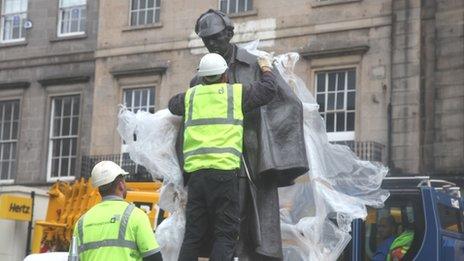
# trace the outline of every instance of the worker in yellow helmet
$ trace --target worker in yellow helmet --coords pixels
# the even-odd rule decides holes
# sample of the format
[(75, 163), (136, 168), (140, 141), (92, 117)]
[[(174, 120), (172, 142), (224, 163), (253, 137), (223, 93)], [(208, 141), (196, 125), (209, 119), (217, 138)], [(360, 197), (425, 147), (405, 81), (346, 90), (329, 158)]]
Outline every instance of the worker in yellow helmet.
[(102, 201), (91, 208), (79, 219), (74, 228), (73, 235), (73, 242), (70, 251), (69, 260), (74, 260), (78, 257), (80, 261), (95, 261), (108, 260), (112, 261), (125, 260), (141, 260), (146, 261), (151, 260), (162, 261), (160, 250), (147, 215), (144, 211), (123, 200), (127, 193), (127, 189), (125, 181), (125, 177), (128, 173), (112, 161), (102, 161), (95, 165), (91, 174), (91, 181), (93, 186), (98, 188), (99, 192), (102, 197)]
[(196, 261), (200, 252), (208, 241), (208, 231), (212, 231), (213, 242), (209, 260), (232, 260), (238, 240), (240, 221), (239, 216), (238, 173), (241, 165), (243, 137), (243, 123), (247, 113), (267, 104), (275, 97), (277, 90), (275, 77), (271, 71), (272, 64), (270, 59), (258, 58), (262, 75), (261, 80), (248, 85), (236, 84), (228, 84), (226, 71), (228, 67), (223, 57), (215, 53), (209, 53), (202, 58), (199, 65), (197, 75), (203, 79), (203, 83), (190, 88), (187, 92), (176, 95), (169, 102), (169, 109), (173, 114), (184, 116), (183, 149), (183, 169), (188, 177), (188, 196), (186, 210), (186, 225), (184, 238), (179, 257), (179, 261)]

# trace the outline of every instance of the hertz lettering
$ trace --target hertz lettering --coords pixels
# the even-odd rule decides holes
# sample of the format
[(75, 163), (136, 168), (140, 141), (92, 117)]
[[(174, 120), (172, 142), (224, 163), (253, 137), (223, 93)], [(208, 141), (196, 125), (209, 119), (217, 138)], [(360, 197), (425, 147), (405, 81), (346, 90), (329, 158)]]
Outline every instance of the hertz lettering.
[(15, 203), (11, 203), (9, 208), (9, 212), (19, 213), (28, 214), (30, 213), (30, 206), (24, 205), (19, 205)]

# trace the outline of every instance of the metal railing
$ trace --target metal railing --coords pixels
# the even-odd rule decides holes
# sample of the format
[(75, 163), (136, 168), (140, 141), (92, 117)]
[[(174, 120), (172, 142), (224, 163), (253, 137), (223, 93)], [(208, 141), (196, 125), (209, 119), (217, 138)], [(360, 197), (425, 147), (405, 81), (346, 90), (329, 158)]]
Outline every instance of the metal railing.
[(361, 160), (366, 160), (370, 161), (383, 162), (383, 158), (385, 149), (385, 145), (379, 143), (374, 141), (356, 141), (350, 140), (352, 141), (343, 141), (331, 142), (334, 144), (339, 144), (348, 146)]
[(83, 156), (82, 158), (81, 177), (85, 178), (89, 178), (91, 174), (92, 169), (98, 162), (106, 160), (112, 161), (119, 165), (126, 171), (130, 173), (126, 178), (127, 181), (153, 181), (151, 174), (141, 165), (139, 165), (132, 161), (127, 153), (122, 154), (100, 155), (87, 156)]

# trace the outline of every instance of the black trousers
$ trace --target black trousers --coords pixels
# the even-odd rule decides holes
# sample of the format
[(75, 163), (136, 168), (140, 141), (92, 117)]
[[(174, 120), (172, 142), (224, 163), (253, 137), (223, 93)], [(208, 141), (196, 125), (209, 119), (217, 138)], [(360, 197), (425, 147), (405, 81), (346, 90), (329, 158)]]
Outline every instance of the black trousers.
[[(238, 185), (238, 171), (209, 170), (201, 170), (191, 173), (187, 184), (188, 188), (188, 197), (186, 209), (186, 225), (184, 238), (179, 257), (179, 261), (197, 261), (201, 250), (205, 245), (212, 241), (212, 249), (210, 255), (210, 261), (232, 261), (238, 240), (240, 222), (239, 218)], [(208, 237), (212, 234), (213, 238)]]

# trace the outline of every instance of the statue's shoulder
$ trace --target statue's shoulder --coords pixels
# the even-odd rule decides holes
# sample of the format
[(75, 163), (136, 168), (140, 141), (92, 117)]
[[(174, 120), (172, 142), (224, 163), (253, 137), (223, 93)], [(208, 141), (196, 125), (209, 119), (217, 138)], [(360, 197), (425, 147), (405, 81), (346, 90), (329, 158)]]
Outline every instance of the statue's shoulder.
[(201, 83), (202, 81), (201, 77), (200, 77), (196, 75), (195, 75), (190, 82), (190, 87), (196, 86), (197, 85)]
[(240, 47), (237, 47), (237, 53), (236, 57), (237, 59), (250, 65), (257, 65), (257, 56), (254, 55), (249, 52), (245, 49)]

